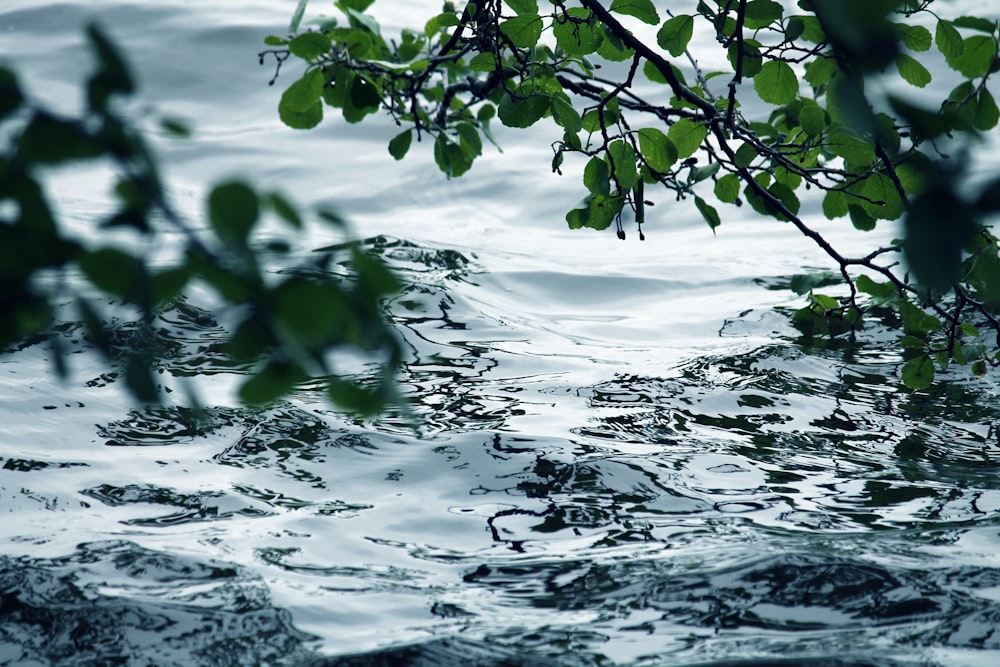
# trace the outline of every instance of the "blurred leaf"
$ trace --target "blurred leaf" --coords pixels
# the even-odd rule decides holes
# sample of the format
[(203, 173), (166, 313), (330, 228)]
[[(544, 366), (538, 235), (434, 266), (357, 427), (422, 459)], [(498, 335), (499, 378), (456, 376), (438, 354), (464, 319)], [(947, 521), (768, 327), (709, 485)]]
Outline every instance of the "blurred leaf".
[(77, 260), (82, 271), (95, 286), (108, 293), (127, 301), (137, 302), (144, 284), (148, 285), (148, 277), (144, 263), (139, 259), (123, 251), (112, 248), (104, 248), (81, 253)]
[(244, 183), (235, 181), (217, 185), (210, 193), (208, 202), (209, 222), (219, 238), (226, 244), (234, 246), (245, 246), (249, 235), (259, 216), (259, 203), (255, 191)]
[(79, 123), (60, 119), (43, 111), (37, 111), (21, 134), (18, 146), (19, 156), (23, 159), (48, 164), (58, 164), (63, 162), (89, 159), (101, 155), (101, 148)]
[(265, 201), (278, 216), (296, 230), (303, 228), (303, 221), (295, 206), (281, 194), (277, 192), (273, 192), (266, 196)]
[(14, 71), (6, 67), (0, 66), (0, 121), (4, 118), (21, 107), (25, 100), (15, 73)]
[(131, 94), (135, 89), (132, 77), (126, 64), (115, 46), (94, 23), (87, 26), (87, 32), (91, 47), (98, 60), (98, 69), (88, 82), (88, 103), (91, 110), (102, 112), (106, 109), (108, 101), (113, 94)]
[(239, 397), (242, 403), (253, 406), (261, 406), (272, 403), (290, 393), (298, 383), (305, 381), (308, 377), (302, 369), (296, 365), (288, 362), (271, 361), (242, 385), (239, 390)]
[(124, 377), (126, 384), (134, 397), (138, 400), (145, 403), (158, 403), (160, 399), (158, 387), (153, 377), (151, 359), (144, 355), (133, 353), (126, 358)]
[(309, 0), (299, 0), (295, 10), (294, 11), (290, 22), (289, 29), (289, 33), (296, 33), (298, 30)]

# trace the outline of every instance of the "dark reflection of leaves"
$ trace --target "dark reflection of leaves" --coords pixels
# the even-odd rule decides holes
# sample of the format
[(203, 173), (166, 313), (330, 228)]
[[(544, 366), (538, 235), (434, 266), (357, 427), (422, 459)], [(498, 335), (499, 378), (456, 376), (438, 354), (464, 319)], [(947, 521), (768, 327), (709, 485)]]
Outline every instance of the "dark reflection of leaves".
[[(390, 304), (391, 318), (402, 334), (403, 344), (409, 353), (399, 377), (403, 395), (412, 402), (408, 407), (425, 433), (462, 430), (502, 429), (511, 416), (524, 414), (516, 395), (486, 377), (500, 365), (494, 343), (506, 333), (501, 325), (487, 316), (460, 290), (451, 288), (454, 283), (469, 281), (480, 270), (471, 259), (452, 249), (422, 247), (409, 242), (383, 237), (375, 237), (366, 241), (369, 249), (383, 258), (402, 278), (404, 289)], [(395, 423), (414, 424), (413, 415), (390, 414), (379, 421), (383, 428)]]
[(239, 516), (259, 517), (267, 516), (268, 512), (257, 508), (235, 503), (231, 496), (218, 492), (207, 492), (192, 494), (181, 494), (169, 489), (153, 486), (128, 485), (119, 487), (108, 484), (103, 484), (80, 492), (111, 506), (119, 506), (139, 504), (148, 504), (175, 508), (179, 510), (170, 514), (149, 518), (130, 519), (124, 522), (132, 525), (155, 526), (169, 526), (204, 521), (211, 521)]
[(444, 665), (460, 665), (472, 667), (566, 667), (599, 664), (594, 662), (572, 659), (558, 659), (542, 658), (524, 648), (500, 646), (494, 643), (476, 641), (463, 638), (444, 638), (365, 653), (330, 658), (307, 663), (306, 667), (396, 667), (402, 665), (413, 667), (438, 667)]
[[(936, 571), (918, 570), (817, 553), (793, 552), (745, 558), (733, 565), (731, 552), (723, 566), (707, 561), (685, 564), (667, 559), (628, 559), (600, 562), (592, 560), (559, 560), (484, 564), (466, 574), (466, 581), (482, 587), (505, 606), (590, 611), (601, 620), (590, 625), (594, 631), (619, 632), (637, 628), (635, 619), (642, 619), (645, 632), (677, 636), (680, 628), (687, 627), (695, 644), (704, 648), (742, 636), (745, 654), (767, 650), (772, 656), (775, 646), (794, 647), (812, 632), (823, 632), (829, 641), (838, 636), (845, 647), (867, 632), (884, 636), (901, 632), (916, 646), (961, 646), (994, 649), (1000, 647), (996, 621), (1000, 616), (1000, 603), (969, 595), (974, 588), (996, 586), (1000, 575), (988, 568), (948, 568)], [(859, 640), (852, 649), (859, 650), (865, 645)]]
[(233, 567), (147, 550), (127, 542), (86, 543), (67, 557), (43, 559), (0, 557), (0, 655), (10, 664), (94, 667), (110, 665), (298, 665), (311, 655), (305, 646), (312, 638), (294, 628), (287, 612), (271, 606), (265, 585)]
[(241, 411), (221, 408), (206, 410), (181, 407), (157, 407), (151, 406), (131, 411), (124, 419), (98, 427), (98, 435), (107, 439), (106, 444), (112, 446), (120, 446), (169, 445), (189, 442), (196, 438), (204, 437), (222, 428), (242, 422)]

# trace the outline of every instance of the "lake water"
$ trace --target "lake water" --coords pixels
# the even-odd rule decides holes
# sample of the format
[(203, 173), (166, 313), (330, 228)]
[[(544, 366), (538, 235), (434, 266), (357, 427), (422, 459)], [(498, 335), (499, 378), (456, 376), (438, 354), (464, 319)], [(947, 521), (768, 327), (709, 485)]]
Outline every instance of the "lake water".
[[(409, 352), (401, 381), (413, 409), (365, 424), (338, 416), (306, 388), (285, 404), (254, 414), (232, 401), (233, 372), (190, 378), (209, 408), (205, 418), (179, 406), (137, 410), (93, 354), (74, 354), (69, 382), (54, 379), (47, 350), (35, 345), (0, 361), (0, 665), (694, 665), (1000, 665), (1000, 401), (993, 381), (972, 381), (961, 371), (924, 394), (902, 389), (899, 358), (876, 323), (852, 347), (808, 347), (788, 322), (799, 300), (781, 287), (796, 273), (829, 267), (820, 252), (786, 226), (727, 210), (715, 238), (691, 206), (662, 202), (651, 212), (646, 242), (566, 229), (563, 214), (580, 196), (577, 176), (549, 173), (551, 127), (499, 134), (505, 155), (489, 154), (461, 181), (445, 181), (422, 145), (398, 165), (384, 149), (393, 127), (383, 120), (352, 127), (334, 119), (304, 134), (279, 125), (277, 97), (294, 73), (268, 88), (273, 69), (256, 64), (264, 35), (283, 33), (296, 2), (50, 2), (6, 0), (0, 10), (0, 56), (16, 64), (35, 95), (69, 110), (79, 104), (79, 81), (90, 66), (80, 27), (94, 17), (122, 44), (139, 71), (144, 105), (193, 122), (193, 140), (157, 139), (178, 208), (198, 223), (206, 185), (234, 174), (289, 193), (302, 204), (333, 203), (409, 284), (390, 307)], [(181, 343), (163, 369), (178, 378), (210, 365), (218, 326), (192, 303), (163, 314)], [(57, 180), (63, 215), (81, 230), (106, 206), (106, 173), (73, 171)], [(439, 3), (395, 1), (380, 11), (390, 32), (435, 10)], [(871, 244), (839, 223), (815, 223), (840, 244)], [(318, 230), (309, 243), (330, 241)]]

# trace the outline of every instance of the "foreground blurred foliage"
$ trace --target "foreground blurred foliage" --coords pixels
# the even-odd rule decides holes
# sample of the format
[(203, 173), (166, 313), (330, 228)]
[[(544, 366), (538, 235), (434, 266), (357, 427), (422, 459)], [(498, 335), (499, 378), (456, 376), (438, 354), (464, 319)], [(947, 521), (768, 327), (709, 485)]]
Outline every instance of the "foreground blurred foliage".
[[(123, 101), (136, 90), (129, 68), (114, 45), (95, 27), (87, 35), (98, 66), (87, 82), (85, 111), (76, 118), (57, 114), (29, 99), (11, 68), (0, 68), (0, 351), (47, 340), (58, 372), (66, 375), (66, 340), (52, 325), (66, 319), (81, 321), (90, 344), (106, 357), (139, 401), (158, 402), (173, 388), (156, 362), (165, 355), (165, 340), (155, 330), (157, 313), (185, 300), (192, 290), (208, 288), (216, 311), (228, 325), (221, 347), (231, 361), (246, 367), (248, 378), (238, 390), (241, 401), (255, 406), (279, 399), (302, 382), (321, 383), (334, 405), (361, 413), (375, 413), (394, 397), (394, 374), (400, 355), (398, 340), (383, 318), (382, 301), (400, 287), (385, 265), (350, 241), (298, 259), (286, 243), (259, 243), (254, 234), (269, 216), (297, 235), (305, 225), (303, 213), (277, 192), (260, 192), (244, 182), (226, 182), (213, 187), (207, 200), (207, 225), (188, 225), (171, 207), (157, 164), (144, 139), (122, 114)], [(93, 168), (108, 167), (116, 174), (113, 213), (95, 217), (75, 235), (59, 218), (44, 176), (51, 169), (81, 163)], [(318, 219), (343, 231), (343, 221), (332, 211), (319, 210)], [(343, 357), (364, 371), (340, 374), (333, 363)], [(109, 310), (117, 320), (132, 318), (127, 339), (119, 335), (123, 327), (110, 325)], [(183, 134), (183, 125), (167, 121), (164, 129)]]
[[(796, 4), (762, 0), (683, 0), (664, 10), (651, 0), (477, 0), (460, 7), (449, 1), (424, 23), (387, 38), (370, 10), (376, 0), (336, 0), (340, 15), (324, 17), (302, 29), (306, 0), (300, 0), (287, 36), (269, 36), (260, 59), (273, 55), (279, 71), (293, 57), (305, 63), (305, 73), (284, 90), (277, 109), (284, 124), (301, 130), (317, 126), (330, 109), (339, 109), (347, 123), (357, 123), (381, 110), (402, 129), (387, 144), (392, 157), (402, 159), (416, 141), (428, 140), (439, 168), (448, 178), (465, 175), (493, 138), (492, 123), (522, 129), (547, 119), (554, 124), (552, 171), (560, 173), (567, 159), (580, 159), (583, 199), (565, 215), (569, 228), (614, 229), (624, 240), (626, 223), (634, 220), (642, 240), (644, 224), (656, 224), (654, 185), (665, 189), (667, 201), (692, 203), (714, 233), (725, 217), (715, 205), (743, 207), (789, 224), (814, 242), (836, 264), (838, 292), (817, 292), (824, 275), (793, 285), (808, 301), (795, 320), (808, 336), (852, 336), (872, 306), (894, 310), (904, 351), (903, 382), (923, 390), (950, 361), (969, 365), (977, 376), (1000, 364), (1000, 259), (990, 223), (1000, 209), (1000, 177), (970, 173), (968, 156), (998, 124), (1000, 112), (989, 85), (1000, 66), (997, 16), (955, 16), (955, 5), (927, 0), (799, 0)], [(845, 219), (861, 233), (890, 221), (902, 220), (903, 237), (860, 256), (843, 255), (800, 212), (807, 200), (829, 220)], [(703, 69), (702, 62), (729, 63), (716, 71)], [(937, 82), (931, 69), (947, 74)]]

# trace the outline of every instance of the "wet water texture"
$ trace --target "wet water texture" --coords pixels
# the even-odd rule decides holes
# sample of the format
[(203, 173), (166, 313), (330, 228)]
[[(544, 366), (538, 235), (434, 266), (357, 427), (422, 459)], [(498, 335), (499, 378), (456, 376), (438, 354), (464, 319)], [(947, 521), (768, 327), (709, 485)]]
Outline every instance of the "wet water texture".
[[(994, 382), (955, 373), (924, 393), (905, 391), (889, 330), (874, 318), (857, 337), (825, 345), (804, 338), (789, 324), (796, 297), (776, 287), (812, 267), (818, 256), (779, 224), (727, 219), (715, 239), (693, 216), (647, 225), (645, 244), (563, 230), (562, 212), (578, 195), (574, 182), (542, 179), (513, 136), (505, 138), (508, 153), (460, 182), (443, 182), (426, 163), (396, 165), (385, 152), (386, 127), (324, 129), (304, 138), (277, 126), (276, 98), (253, 56), (262, 36), (283, 29), (288, 9), (255, 2), (230, 14), (177, 1), (146, 9), (101, 1), (94, 12), (113, 25), (146, 70), (176, 83), (178, 102), (206, 132), (184, 148), (164, 146), (180, 207), (197, 221), (202, 187), (246, 157), (306, 202), (329, 197), (340, 203), (366, 246), (396, 269), (407, 287), (386, 306), (407, 349), (400, 384), (409, 404), (368, 422), (335, 414), (309, 385), (285, 403), (252, 413), (228, 398), (247, 369), (226, 362), (218, 345), (226, 322), (207, 302), (178, 302), (155, 323), (169, 352), (155, 370), (178, 389), (164, 406), (138, 409), (124, 395), (115, 369), (103, 366), (72, 321), (60, 327), (74, 373), (66, 384), (53, 379), (47, 345), (29, 344), (0, 360), (0, 665), (307, 665), (311, 666), (464, 665), (819, 667), (987, 665), (1000, 662), (1000, 404)], [(22, 1), (0, 21), (26, 52), (25, 66), (50, 77), (77, 44), (76, 26), (53, 28), (44, 7)], [(177, 73), (202, 47), (221, 57), (217, 84)], [(185, 44), (172, 63), (131, 31), (141, 24)], [(68, 204), (69, 217), (82, 221), (97, 204), (87, 191)], [(208, 113), (233, 95), (246, 102), (230, 117)], [(305, 165), (292, 157), (321, 146), (334, 147)], [(750, 242), (766, 244), (769, 252), (747, 257)], [(53, 47), (48, 56), (31, 45), (44, 37)], [(170, 107), (167, 90), (153, 86), (160, 104)], [(318, 235), (300, 253), (331, 241)]]

